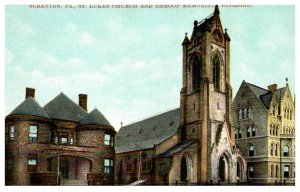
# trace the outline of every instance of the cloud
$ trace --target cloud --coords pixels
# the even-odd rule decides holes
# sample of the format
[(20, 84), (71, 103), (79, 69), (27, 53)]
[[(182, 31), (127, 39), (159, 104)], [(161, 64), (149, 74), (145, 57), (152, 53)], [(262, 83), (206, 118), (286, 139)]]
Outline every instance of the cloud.
[(92, 33), (82, 29), (75, 24), (73, 23), (66, 23), (64, 27), (64, 33), (66, 33), (68, 37), (68, 39), (77, 40), (73, 42), (77, 42), (84, 45), (89, 45), (93, 44), (97, 41), (99, 41), (99, 39), (95, 37)]

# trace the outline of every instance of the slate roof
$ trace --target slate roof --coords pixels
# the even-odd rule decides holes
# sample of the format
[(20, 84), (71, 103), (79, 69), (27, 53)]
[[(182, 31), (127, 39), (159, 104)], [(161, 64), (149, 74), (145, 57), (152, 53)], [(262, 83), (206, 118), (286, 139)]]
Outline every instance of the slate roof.
[(180, 120), (180, 108), (178, 108), (173, 110), (157, 115), (135, 123), (122, 127), (119, 131), (116, 136), (115, 143), (115, 147), (116, 153), (120, 153), (132, 151), (137, 150), (153, 148), (155, 144), (158, 144), (176, 134), (179, 126)]
[(285, 87), (278, 89), (273, 93), (273, 94), (269, 92), (265, 94), (260, 96), (260, 98), (263, 103), (268, 110), (270, 108), (270, 104), (272, 99), (272, 95), (275, 96), (276, 101), (279, 102), (280, 98), (283, 96), (285, 89)]
[(38, 103), (34, 98), (30, 97), (29, 97), (26, 99), (12, 111), (9, 115), (30, 115), (35, 116), (42, 117), (50, 119), (50, 117), (47, 113)]
[(62, 93), (61, 93), (52, 100), (45, 105), (44, 108), (47, 113), (53, 118), (57, 119), (75, 121), (79, 121), (83, 118), (88, 114), (84, 109), (79, 106), (65, 95)]
[(172, 147), (168, 150), (158, 155), (158, 157), (166, 157), (173, 156), (173, 154), (177, 153), (187, 148), (194, 143), (198, 141), (196, 140), (188, 140), (184, 141), (180, 143), (179, 143)]
[(285, 87), (278, 89), (273, 93), (272, 93), (266, 89), (260, 87), (249, 83), (245, 82), (253, 93), (254, 93), (258, 100), (263, 104), (266, 109), (269, 109), (272, 98), (272, 95), (276, 97), (277, 102), (279, 102), (280, 99), (283, 95), (285, 91)]
[(80, 119), (80, 124), (87, 125), (104, 125), (111, 126), (111, 125), (107, 119), (105, 117), (99, 110), (95, 108), (94, 110), (93, 110), (81, 120)]
[(260, 96), (265, 94), (268, 93), (268, 90), (265, 89), (260, 87), (246, 82), (248, 86), (256, 96), (258, 98), (260, 98)]

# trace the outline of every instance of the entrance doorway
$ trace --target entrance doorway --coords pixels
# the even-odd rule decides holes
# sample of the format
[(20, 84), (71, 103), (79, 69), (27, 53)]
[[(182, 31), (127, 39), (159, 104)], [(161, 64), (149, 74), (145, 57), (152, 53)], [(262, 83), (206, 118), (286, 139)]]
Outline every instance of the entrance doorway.
[(218, 180), (221, 182), (230, 182), (230, 173), (231, 175), (230, 171), (232, 167), (232, 163), (230, 154), (226, 151), (220, 156), (218, 163)]
[(226, 164), (225, 166), (226, 161), (225, 163), (226, 160), (224, 156), (221, 156), (220, 160), (219, 158), (219, 180), (221, 181), (225, 181), (226, 179)]
[(192, 175), (192, 163), (191, 159), (189, 155), (185, 154), (182, 158), (181, 160), (180, 171), (180, 180), (183, 182), (193, 182), (191, 181)]

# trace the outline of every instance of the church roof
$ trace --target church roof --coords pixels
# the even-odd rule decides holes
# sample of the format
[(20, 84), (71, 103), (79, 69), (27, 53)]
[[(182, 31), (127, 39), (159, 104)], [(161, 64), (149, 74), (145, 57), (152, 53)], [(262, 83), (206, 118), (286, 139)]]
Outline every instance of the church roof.
[(50, 117), (47, 113), (38, 103), (33, 97), (29, 97), (26, 99), (12, 111), (9, 115), (28, 115), (42, 117), (50, 119)]
[(61, 93), (52, 100), (45, 105), (44, 108), (47, 113), (52, 117), (50, 118), (65, 120), (74, 121), (78, 121), (85, 117), (88, 113), (82, 108), (75, 103), (65, 95), (62, 93)]
[(177, 133), (180, 121), (180, 108), (175, 109), (146, 119), (126, 126), (122, 127), (116, 135), (115, 146), (116, 153), (120, 153), (138, 150), (153, 148), (155, 144), (159, 144)]
[(107, 119), (105, 117), (99, 110), (95, 108), (94, 110), (93, 110), (81, 120), (80, 121), (81, 124), (86, 125), (104, 125), (111, 126), (111, 125)]
[(198, 141), (196, 140), (188, 140), (184, 141), (180, 143), (179, 143), (172, 147), (168, 150), (158, 155), (158, 157), (165, 157), (174, 156), (172, 155), (182, 151), (183, 150), (187, 148), (194, 143)]

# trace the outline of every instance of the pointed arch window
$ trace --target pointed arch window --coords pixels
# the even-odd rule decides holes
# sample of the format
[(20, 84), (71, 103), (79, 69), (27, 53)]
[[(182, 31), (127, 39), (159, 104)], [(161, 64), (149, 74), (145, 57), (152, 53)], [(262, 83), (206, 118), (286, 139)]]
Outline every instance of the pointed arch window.
[(273, 153), (274, 145), (275, 144), (271, 143), (270, 151), (270, 155), (273, 156)]
[(201, 72), (201, 62), (198, 56), (195, 56), (192, 61), (192, 82), (193, 90), (198, 89), (200, 88)]
[(252, 116), (252, 112), (250, 107), (248, 108), (247, 109), (247, 118), (251, 118)]
[(215, 55), (213, 58), (213, 79), (214, 87), (218, 90), (220, 90), (220, 60), (218, 56), (219, 55)]
[(238, 118), (240, 121), (243, 117), (242, 113), (243, 115), (243, 113), (242, 109), (239, 109), (238, 112)]
[(248, 115), (247, 110), (245, 107), (243, 110), (243, 119), (246, 119), (247, 117), (247, 113)]
[(251, 127), (247, 127), (247, 137), (250, 137), (251, 135)]
[(256, 127), (254, 126), (252, 126), (252, 137), (255, 137), (256, 135)]

